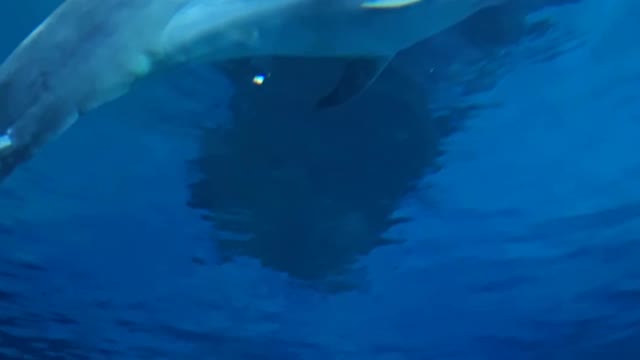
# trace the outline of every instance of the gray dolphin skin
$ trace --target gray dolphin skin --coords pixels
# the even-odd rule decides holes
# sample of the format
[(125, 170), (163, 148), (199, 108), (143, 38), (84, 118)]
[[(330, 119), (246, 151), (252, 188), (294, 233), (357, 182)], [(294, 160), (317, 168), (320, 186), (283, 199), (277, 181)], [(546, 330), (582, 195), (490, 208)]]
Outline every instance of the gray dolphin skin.
[(183, 62), (216, 61), (264, 56), (341, 57), (353, 59), (345, 68), (343, 77), (332, 92), (317, 102), (320, 108), (335, 106), (345, 102), (365, 89), (377, 76), (396, 53), (462, 20), (480, 9), (503, 2), (499, 0), (66, 0), (18, 46), (0, 67), (0, 179), (7, 177), (17, 166), (31, 158), (38, 148), (61, 133), (85, 113), (125, 94), (136, 81), (164, 68)]

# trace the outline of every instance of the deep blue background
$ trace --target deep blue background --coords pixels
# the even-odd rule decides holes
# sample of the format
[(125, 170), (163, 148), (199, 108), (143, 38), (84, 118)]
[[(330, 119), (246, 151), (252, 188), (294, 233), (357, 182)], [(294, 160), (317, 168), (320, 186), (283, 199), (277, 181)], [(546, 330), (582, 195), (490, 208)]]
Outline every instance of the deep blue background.
[[(0, 352), (5, 359), (71, 359), (503, 359), (635, 359), (639, 356), (640, 232), (640, 159), (636, 143), (640, 129), (640, 51), (636, 44), (640, 6), (631, 0), (586, 0), (573, 5), (549, 7), (528, 16), (530, 23), (542, 18), (553, 25), (545, 35), (508, 41), (489, 55), (452, 31), (412, 52), (400, 65), (405, 74), (425, 74), (419, 65), (428, 62), (438, 45), (438, 54), (459, 54), (460, 68), (446, 69), (451, 81), (429, 86), (432, 106), (464, 102), (496, 105), (470, 115), (460, 130), (443, 140), (439, 168), (423, 178), (419, 193), (408, 196), (397, 212), (413, 219), (391, 230), (403, 243), (376, 249), (358, 261), (355, 276), (361, 288), (333, 294), (295, 284), (286, 274), (264, 268), (256, 259), (241, 258), (218, 264), (210, 224), (200, 219), (203, 212), (187, 207), (194, 174), (185, 163), (198, 156), (200, 125), (229, 120), (230, 82), (210, 66), (187, 67), (142, 83), (128, 96), (91, 113), (3, 184), (0, 190)], [(43, 0), (0, 5), (1, 54), (7, 54), (50, 9)], [(467, 78), (482, 71), (482, 65), (495, 67), (488, 85), (468, 96), (460, 89), (474, 83)], [(190, 92), (176, 91), (176, 82), (192, 86)], [(194, 264), (194, 257), (207, 264)]]

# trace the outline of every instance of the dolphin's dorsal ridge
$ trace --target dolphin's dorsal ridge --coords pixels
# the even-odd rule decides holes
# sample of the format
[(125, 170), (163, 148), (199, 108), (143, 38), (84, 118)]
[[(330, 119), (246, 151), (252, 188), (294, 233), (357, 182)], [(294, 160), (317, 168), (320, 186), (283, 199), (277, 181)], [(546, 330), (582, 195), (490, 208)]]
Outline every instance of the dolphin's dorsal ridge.
[(335, 88), (316, 103), (316, 109), (325, 109), (341, 105), (362, 93), (365, 89), (369, 87), (386, 67), (390, 61), (392, 57), (371, 57), (357, 58), (350, 61), (346, 64), (339, 80)]

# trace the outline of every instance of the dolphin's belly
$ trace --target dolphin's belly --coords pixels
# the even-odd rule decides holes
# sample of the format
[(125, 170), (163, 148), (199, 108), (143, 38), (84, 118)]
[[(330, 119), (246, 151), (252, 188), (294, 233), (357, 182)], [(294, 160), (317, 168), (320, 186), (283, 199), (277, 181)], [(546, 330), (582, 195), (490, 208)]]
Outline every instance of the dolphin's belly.
[(388, 56), (413, 45), (461, 21), (479, 8), (473, 0), (459, 0), (455, 1), (423, 1), (419, 4), (398, 9), (382, 10), (363, 9), (356, 11), (351, 11), (304, 14), (294, 14), (288, 17), (280, 18), (276, 21), (268, 19), (250, 24), (257, 37), (252, 43), (252, 47), (247, 49), (246, 44), (241, 44), (236, 51), (240, 56), (252, 54), (295, 56)]

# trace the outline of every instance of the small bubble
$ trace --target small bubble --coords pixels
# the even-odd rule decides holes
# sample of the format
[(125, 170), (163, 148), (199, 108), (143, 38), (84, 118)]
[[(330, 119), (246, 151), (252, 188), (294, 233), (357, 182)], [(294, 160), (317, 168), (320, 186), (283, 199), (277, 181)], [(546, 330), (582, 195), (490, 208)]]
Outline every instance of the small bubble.
[(260, 74), (253, 76), (252, 82), (256, 85), (262, 85), (264, 82), (267, 76)]

